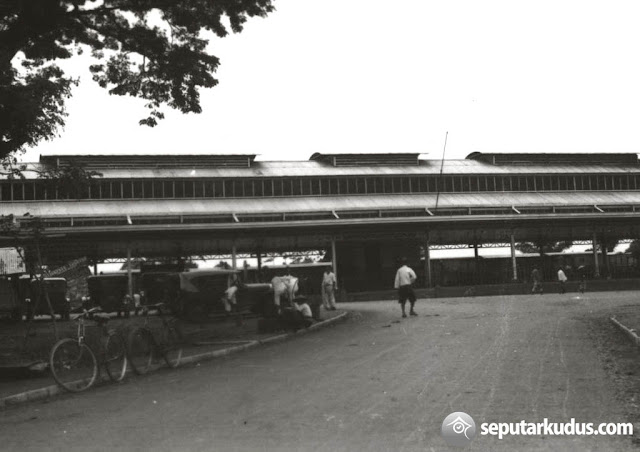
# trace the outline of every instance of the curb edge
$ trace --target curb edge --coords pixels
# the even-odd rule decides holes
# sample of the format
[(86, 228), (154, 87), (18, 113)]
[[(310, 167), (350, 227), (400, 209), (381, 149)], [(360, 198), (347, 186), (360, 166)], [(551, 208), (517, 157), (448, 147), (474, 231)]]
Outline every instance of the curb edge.
[[(309, 333), (318, 329), (332, 325), (337, 322), (345, 320), (349, 316), (349, 311), (345, 311), (334, 317), (319, 322), (312, 325), (308, 328), (294, 332), (281, 334), (263, 339), (251, 341), (245, 344), (189, 356), (182, 358), (180, 365), (197, 363), (202, 361), (214, 359), (223, 357), (250, 349), (262, 345), (281, 342), (295, 336)], [(67, 392), (55, 384), (0, 398), (0, 409), (33, 401), (42, 400)]]
[(629, 337), (629, 338), (636, 346), (640, 346), (640, 338), (635, 332), (635, 330), (630, 329), (621, 323), (614, 317), (610, 317), (610, 321)]

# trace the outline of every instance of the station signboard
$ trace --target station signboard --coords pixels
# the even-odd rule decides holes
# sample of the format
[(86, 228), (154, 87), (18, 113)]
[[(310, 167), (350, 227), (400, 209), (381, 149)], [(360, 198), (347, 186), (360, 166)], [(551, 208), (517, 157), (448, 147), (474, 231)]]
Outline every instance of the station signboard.
[(24, 273), (25, 271), (25, 267), (19, 252), (16, 248), (0, 248), (0, 275), (10, 275)]

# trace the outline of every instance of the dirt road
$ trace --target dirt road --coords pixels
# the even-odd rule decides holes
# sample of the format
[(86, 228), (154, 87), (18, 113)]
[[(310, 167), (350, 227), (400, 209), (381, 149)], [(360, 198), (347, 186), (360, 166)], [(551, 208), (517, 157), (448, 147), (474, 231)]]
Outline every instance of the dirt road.
[[(100, 387), (85, 394), (65, 396), (51, 401), (13, 408), (0, 413), (1, 450), (76, 450), (231, 451), (276, 450), (355, 451), (384, 450), (403, 451), (450, 450), (439, 433), (443, 419), (454, 410), (469, 413), (478, 425), (485, 422), (540, 422), (545, 418), (557, 422), (626, 422), (625, 415), (590, 334), (591, 319), (603, 317), (607, 308), (629, 303), (629, 297), (608, 294), (562, 295), (420, 300), (417, 318), (399, 319), (397, 305), (389, 301), (345, 305), (353, 314), (346, 323), (284, 343), (267, 346), (224, 360), (129, 380), (121, 385)], [(501, 440), (478, 434), (467, 450), (637, 450), (630, 437), (605, 437), (512, 436)]]

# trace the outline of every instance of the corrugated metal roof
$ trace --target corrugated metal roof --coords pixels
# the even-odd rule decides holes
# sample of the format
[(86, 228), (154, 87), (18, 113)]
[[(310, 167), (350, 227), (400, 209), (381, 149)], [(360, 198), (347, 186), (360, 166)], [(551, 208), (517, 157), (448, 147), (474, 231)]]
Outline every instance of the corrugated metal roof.
[[(21, 216), (28, 212), (32, 215), (46, 217), (127, 217), (186, 215), (230, 215), (234, 213), (238, 215), (276, 213), (330, 212), (334, 211), (410, 209), (435, 208), (436, 195), (364, 195), (358, 196), (240, 199), (139, 200), (96, 201), (60, 201), (3, 203), (3, 213)], [(601, 192), (527, 193), (501, 193), (441, 194), (438, 203), (438, 209), (455, 208), (501, 207), (508, 208), (512, 206), (521, 207), (577, 206), (640, 205), (640, 192)]]
[(507, 153), (485, 153), (475, 152), (468, 155), (467, 159), (482, 161), (495, 165), (515, 165), (550, 164), (578, 165), (591, 164), (611, 164), (634, 165), (638, 164), (638, 153), (515, 153), (511, 152)]
[[(250, 168), (179, 168), (174, 169), (160, 168), (113, 169), (108, 168), (100, 169), (104, 178), (119, 179), (172, 178), (218, 178), (263, 177), (315, 177), (411, 175), (436, 175), (440, 173), (441, 160), (421, 160), (419, 165), (395, 166), (332, 167), (317, 161), (306, 161), (254, 162)], [(610, 165), (508, 165), (496, 166), (479, 161), (467, 160), (445, 160), (443, 172), (446, 175), (537, 175), (560, 174), (640, 174), (640, 166)], [(43, 168), (37, 164), (29, 164), (24, 176), (31, 180), (38, 176), (30, 170)], [(8, 177), (0, 175), (0, 180)]]

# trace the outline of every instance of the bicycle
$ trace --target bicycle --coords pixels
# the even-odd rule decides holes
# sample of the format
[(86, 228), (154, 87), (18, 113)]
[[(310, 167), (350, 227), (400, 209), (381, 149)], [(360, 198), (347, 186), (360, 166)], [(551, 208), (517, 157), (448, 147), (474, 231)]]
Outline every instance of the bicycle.
[[(64, 389), (71, 392), (78, 392), (86, 390), (94, 384), (98, 378), (100, 365), (104, 365), (106, 371), (111, 381), (117, 382), (122, 381), (126, 373), (128, 363), (125, 344), (121, 336), (113, 330), (108, 330), (107, 325), (109, 318), (108, 314), (100, 313), (100, 308), (96, 307), (89, 310), (85, 310), (75, 319), (78, 323), (77, 338), (64, 338), (57, 342), (51, 349), (49, 363), (54, 380)], [(85, 341), (85, 323), (87, 319), (96, 323), (100, 327), (99, 362), (94, 351)]]
[[(143, 311), (145, 319), (144, 325), (133, 329), (129, 334), (127, 342), (127, 350), (129, 361), (134, 371), (140, 375), (145, 374), (150, 368), (154, 362), (159, 360), (159, 356), (162, 356), (168, 367), (173, 368), (178, 366), (182, 357), (182, 349), (183, 335), (176, 319), (167, 320), (163, 312), (164, 303), (159, 303), (154, 305), (148, 305), (144, 307)], [(162, 321), (162, 328), (158, 342), (148, 326), (149, 312), (150, 308), (158, 310), (158, 316)]]

